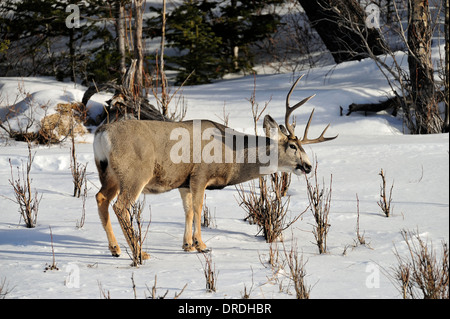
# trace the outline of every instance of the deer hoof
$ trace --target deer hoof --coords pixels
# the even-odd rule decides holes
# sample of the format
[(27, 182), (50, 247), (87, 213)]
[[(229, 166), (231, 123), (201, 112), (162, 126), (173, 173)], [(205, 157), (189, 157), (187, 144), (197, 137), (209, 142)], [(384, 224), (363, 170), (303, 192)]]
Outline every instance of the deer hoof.
[(202, 242), (200, 242), (197, 240), (195, 240), (195, 245), (194, 243), (195, 249), (199, 252), (203, 252), (201, 253), (209, 252), (209, 250), (206, 245)]
[(184, 243), (182, 247), (183, 250), (187, 252), (191, 252), (196, 250), (196, 248), (192, 245), (188, 243)]
[(109, 249), (113, 257), (120, 257), (121, 251), (120, 247), (118, 246), (109, 246)]

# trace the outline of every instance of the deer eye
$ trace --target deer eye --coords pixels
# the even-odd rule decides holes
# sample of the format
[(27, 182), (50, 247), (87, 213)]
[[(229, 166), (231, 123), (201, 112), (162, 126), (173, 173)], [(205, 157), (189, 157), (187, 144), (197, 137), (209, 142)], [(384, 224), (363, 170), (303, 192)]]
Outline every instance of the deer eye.
[(297, 150), (297, 147), (293, 144), (289, 144), (289, 147), (294, 150)]

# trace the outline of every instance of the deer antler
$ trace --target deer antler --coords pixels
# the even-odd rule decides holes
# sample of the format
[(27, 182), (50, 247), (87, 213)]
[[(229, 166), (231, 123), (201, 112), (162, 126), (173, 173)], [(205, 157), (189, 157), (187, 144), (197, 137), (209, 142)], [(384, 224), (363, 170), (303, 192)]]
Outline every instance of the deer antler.
[(315, 96), (316, 95), (313, 95), (304, 99), (303, 100), (292, 107), (290, 107), (290, 97), (295, 88), (300, 80), (305, 76), (301, 75), (296, 81), (291, 88), (287, 96), (286, 101), (286, 105), (285, 124), (287, 129), (289, 133), (291, 138), (295, 138), (294, 126), (289, 123), (289, 118), (293, 111), (295, 110), (307, 102)]
[[(295, 138), (294, 126), (289, 123), (289, 118), (293, 111), (306, 103), (315, 96), (315, 94), (304, 99), (292, 107), (290, 107), (290, 97), (292, 93), (296, 87), (298, 83), (305, 75), (301, 75), (296, 81), (291, 88), (287, 96), (286, 101), (286, 105), (285, 124), (287, 129), (289, 133), (289, 138)], [(311, 144), (323, 142), (335, 139), (338, 135), (334, 137), (324, 137), (325, 133), (331, 124), (328, 124), (319, 137), (315, 139), (308, 139), (307, 135), (312, 118), (314, 113), (314, 108), (309, 118), (307, 125), (305, 129), (304, 135), (302, 140), (300, 140), (301, 144)]]
[(300, 143), (304, 145), (306, 144), (310, 144), (319, 143), (335, 139), (339, 135), (337, 135), (333, 137), (324, 137), (324, 135), (327, 130), (330, 126), (330, 124), (328, 124), (319, 137), (314, 139), (309, 139), (307, 136), (309, 128), (315, 109), (313, 109), (310, 116), (306, 127), (304, 133), (304, 135)]

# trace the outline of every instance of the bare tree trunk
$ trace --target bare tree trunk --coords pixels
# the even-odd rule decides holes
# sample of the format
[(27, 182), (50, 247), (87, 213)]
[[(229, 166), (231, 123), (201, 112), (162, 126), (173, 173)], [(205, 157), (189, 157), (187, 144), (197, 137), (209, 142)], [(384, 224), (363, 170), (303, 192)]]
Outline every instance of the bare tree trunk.
[(115, 2), (116, 18), (116, 23), (117, 41), (118, 51), (120, 55), (120, 73), (122, 77), (125, 76), (126, 70), (127, 70), (126, 65), (126, 60), (125, 37), (125, 6), (122, 0)]
[(316, 1), (306, 0), (298, 0), (305, 11), (312, 25), (316, 30), (331, 53), (336, 63), (354, 60), (358, 60), (368, 57), (367, 47), (370, 48), (373, 54), (378, 55), (384, 54), (386, 46), (377, 28), (368, 28), (366, 24), (367, 16), (362, 8), (356, 0), (338, 1), (340, 0), (320, 0)]
[(449, 50), (449, 26), (450, 28), (449, 21), (449, 0), (445, 0), (445, 93), (444, 97), (445, 103), (445, 116), (444, 123), (443, 132), (449, 132), (450, 125), (449, 120), (449, 72), (450, 74), (449, 65), (450, 61)]
[(134, 0), (135, 12), (135, 50), (134, 54), (137, 61), (135, 77), (134, 86), (134, 94), (141, 97), (145, 96), (145, 92), (143, 84), (143, 71), (144, 73), (143, 64), (144, 57), (143, 54), (143, 35), (142, 31), (143, 27), (143, 6), (144, 0)]
[(428, 0), (409, 0), (408, 4), (409, 16), (408, 41), (409, 51), (408, 57), (411, 85), (411, 93), (415, 111), (415, 126), (412, 133), (421, 134), (425, 134), (438, 133), (442, 132), (442, 126), (443, 122), (440, 116), (437, 101), (433, 67), (431, 56), (431, 38), (432, 32), (430, 22), (430, 16)]
[(163, 0), (162, 24), (161, 44), (160, 63), (161, 88), (161, 100), (162, 114), (167, 117), (168, 111), (169, 97), (167, 93), (167, 81), (165, 73), (165, 62), (164, 58), (165, 44), (166, 19), (166, 0)]
[(76, 66), (75, 47), (74, 32), (74, 28), (69, 28), (69, 45), (68, 43), (69, 48), (70, 66), (71, 73), (70, 74), (71, 81), (75, 83), (76, 81)]

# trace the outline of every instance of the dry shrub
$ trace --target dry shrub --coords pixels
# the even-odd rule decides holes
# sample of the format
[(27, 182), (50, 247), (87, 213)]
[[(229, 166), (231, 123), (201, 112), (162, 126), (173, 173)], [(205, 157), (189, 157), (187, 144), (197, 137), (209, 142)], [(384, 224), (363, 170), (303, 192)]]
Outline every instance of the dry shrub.
[(287, 195), (287, 193), (291, 182), (291, 178), (292, 174), (290, 173), (280, 172), (282, 173), (275, 173), (270, 175), (270, 176), (272, 180), (272, 185), (275, 186), (274, 188), (276, 192), (279, 192), (282, 197), (288, 196)]
[[(146, 299), (154, 299), (152, 300), (159, 299), (166, 299), (166, 297), (168, 294), (169, 290), (165, 290), (167, 291), (162, 295), (157, 294), (157, 275), (155, 275), (154, 283), (150, 291), (147, 285), (147, 289), (150, 294), (149, 296), (146, 296)], [(181, 290), (180, 292), (174, 294), (173, 300), (174, 299), (178, 299), (180, 296), (184, 291), (187, 286), (187, 284), (185, 284), (185, 285)], [(132, 276), (132, 278), (134, 284), (134, 280)]]
[(350, 245), (346, 245), (344, 248), (343, 255), (347, 255), (347, 249), (350, 247), (355, 248), (361, 245), (371, 249), (370, 245), (366, 240), (365, 236), (364, 235), (364, 231), (361, 235), (360, 228), (360, 210), (359, 199), (358, 194), (356, 194), (357, 207), (357, 211), (356, 232), (356, 239), (354, 239), (354, 243)]
[(6, 278), (3, 278), (0, 282), (0, 299), (5, 299), (8, 294), (13, 290), (11, 289), (9, 289), (7, 283)]
[(39, 197), (38, 192), (32, 193), (30, 172), (34, 157), (31, 152), (31, 145), (28, 140), (28, 158), (25, 169), (23, 162), (22, 164), (22, 168), (17, 167), (18, 172), (17, 175), (17, 179), (14, 179), (13, 168), (11, 161), (11, 159), (9, 160), (11, 169), (11, 179), (8, 181), (14, 190), (15, 200), (12, 200), (19, 205), (19, 211), (25, 223), (27, 228), (34, 228), (36, 224), (39, 206), (42, 196)]
[(313, 233), (315, 237), (317, 246), (320, 254), (327, 252), (327, 235), (330, 227), (329, 220), (329, 215), (331, 203), (332, 185), (332, 175), (330, 179), (330, 189), (325, 189), (325, 181), (320, 187), (317, 177), (317, 169), (318, 165), (316, 160), (315, 166), (314, 179), (312, 183), (309, 181), (308, 177), (305, 176), (307, 184), (307, 191), (310, 204), (309, 207), (314, 217), (315, 223), (313, 226)]
[(87, 182), (86, 171), (88, 163), (84, 164), (78, 163), (76, 153), (75, 143), (75, 139), (73, 131), (70, 133), (72, 142), (71, 153), (71, 170), (73, 179), (74, 189), (73, 196), (78, 198), (82, 195), (81, 192), (84, 184), (86, 186)]
[[(205, 193), (203, 204), (203, 209), (201, 226), (204, 227), (209, 228), (216, 228), (216, 224), (215, 215), (213, 216), (209, 207), (207, 206), (206, 201), (206, 195)], [(215, 209), (214, 212), (215, 213)]]
[(206, 282), (206, 291), (209, 292), (216, 292), (217, 286), (218, 272), (216, 272), (215, 265), (212, 260), (211, 252), (207, 253), (202, 253), (205, 259), (205, 263), (203, 264), (202, 262), (202, 267), (203, 269)]
[[(124, 211), (120, 211), (117, 205), (113, 206), (119, 222), (123, 231), (130, 248), (131, 248), (131, 254), (127, 251), (132, 262), (131, 266), (136, 267), (143, 264), (143, 261), (149, 258), (149, 256), (146, 252), (142, 251), (142, 246), (147, 236), (150, 224), (149, 220), (146, 230), (143, 228), (144, 224), (144, 221), (142, 217), (142, 213), (144, 209), (145, 203), (139, 200), (129, 206), (129, 208)], [(129, 204), (132, 201), (128, 201)]]
[(383, 169), (382, 168), (379, 174), (381, 176), (382, 180), (382, 184), (380, 187), (380, 199), (378, 203), (379, 206), (382, 210), (386, 217), (389, 217), (392, 212), (391, 204), (392, 200), (392, 193), (394, 185), (393, 183), (390, 189), (389, 194), (390, 195), (387, 195), (386, 188), (386, 181)]
[(103, 287), (100, 281), (98, 281), (98, 285), (100, 292), (100, 298), (105, 299), (111, 299), (110, 291), (103, 288)]
[(245, 219), (252, 224), (256, 224), (260, 229), (258, 234), (262, 231), (266, 242), (270, 243), (275, 241), (282, 233), (286, 229), (290, 227), (294, 222), (298, 220), (303, 213), (288, 221), (287, 214), (290, 201), (290, 196), (284, 199), (282, 195), (282, 179), (276, 178), (272, 178), (268, 187), (266, 178), (259, 178), (260, 189), (258, 194), (254, 181), (250, 182), (250, 187), (249, 192), (246, 192), (242, 184), (236, 187), (239, 195), (239, 205), (245, 209), (248, 215)]
[(295, 241), (288, 252), (284, 246), (284, 252), (286, 263), (289, 269), (289, 277), (293, 284), (297, 299), (309, 299), (311, 287), (307, 285), (305, 280), (306, 274), (305, 268), (306, 262), (303, 261), (303, 255), (299, 256), (297, 246)]
[(447, 243), (442, 242), (442, 250), (440, 259), (436, 258), (436, 253), (432, 245), (422, 239), (419, 234), (403, 230), (401, 234), (407, 245), (409, 253), (408, 257), (402, 257), (396, 248), (395, 253), (398, 263), (397, 267), (393, 268), (394, 275), (389, 275), (397, 285), (404, 299), (416, 299), (420, 298), (427, 299), (449, 299), (449, 266), (448, 259), (449, 255)]
[[(303, 259), (303, 254), (299, 255), (296, 240), (293, 240), (291, 247), (287, 249), (283, 241), (281, 244), (283, 249), (280, 252), (278, 244), (273, 243), (270, 245), (269, 258), (268, 262), (272, 271), (272, 277), (268, 280), (278, 284), (280, 292), (285, 292), (290, 294), (290, 287), (293, 287), (295, 291), (295, 295), (297, 299), (309, 299), (311, 288), (311, 286), (307, 285), (305, 278), (307, 274), (305, 268), (306, 263)], [(280, 275), (290, 281), (286, 287), (281, 279), (280, 281)], [(260, 255), (260, 262), (266, 267), (264, 262), (262, 261)]]

